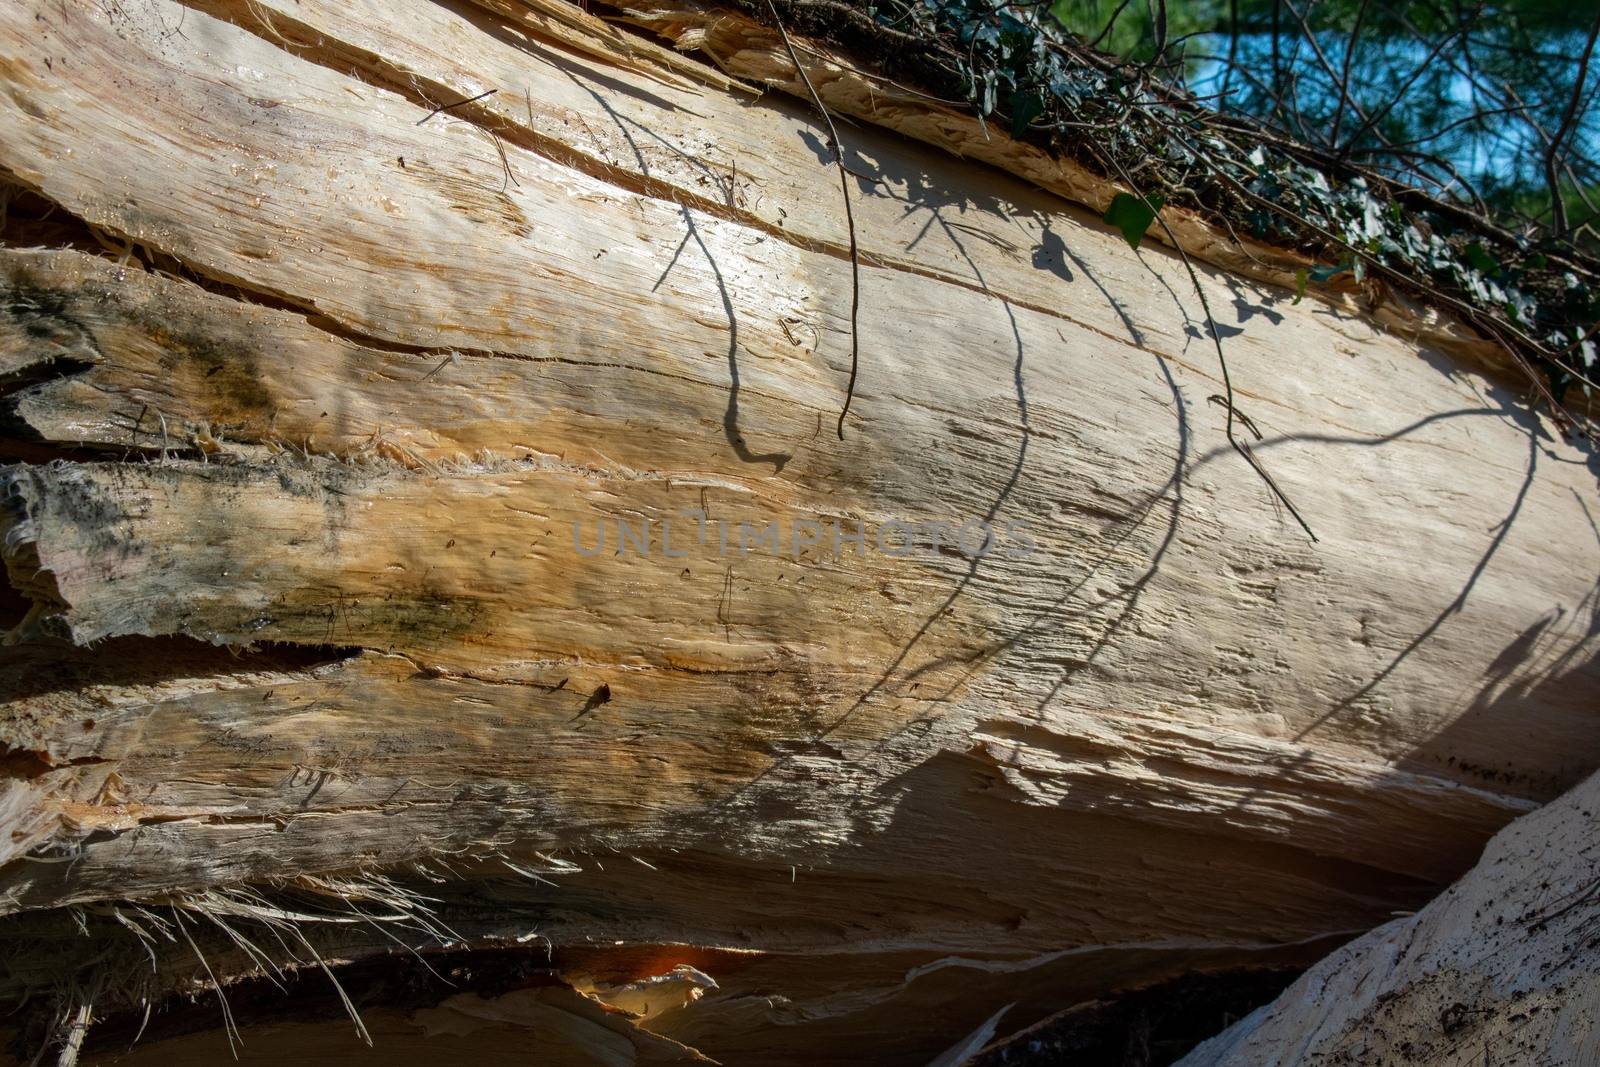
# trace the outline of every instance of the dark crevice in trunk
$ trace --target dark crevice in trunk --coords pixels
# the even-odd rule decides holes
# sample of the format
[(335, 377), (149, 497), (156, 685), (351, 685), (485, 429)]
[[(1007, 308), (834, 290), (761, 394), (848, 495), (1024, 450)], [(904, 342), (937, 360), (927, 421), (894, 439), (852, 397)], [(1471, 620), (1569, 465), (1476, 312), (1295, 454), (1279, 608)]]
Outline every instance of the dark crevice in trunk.
[(80, 757), (62, 760), (53, 759), (48, 752), (0, 744), (0, 779), (34, 779), (59, 769), (108, 763), (102, 757)]
[(360, 656), (364, 650), (358, 647), (261, 642), (247, 647), (213, 645), (191, 637), (176, 635), (155, 637), (127, 636), (106, 639), (88, 648), (61, 641), (37, 641), (0, 647), (0, 703), (38, 700), (57, 693), (77, 692), (92, 686), (118, 687), (151, 686), (178, 679), (211, 677), (226, 679), (253, 672), (303, 672)]
[(1302, 971), (1290, 967), (1187, 974), (1158, 984), (1074, 1006), (987, 1046), (968, 1062), (971, 1067), (1168, 1067), (1197, 1045), (1259, 1007), (1274, 1000)]
[[(380, 1009), (406, 1013), (431, 1007), (452, 996), (468, 992), (489, 999), (522, 989), (563, 986), (542, 947), (507, 949), (489, 948), (409, 954), (397, 947), (394, 952), (334, 967), (333, 974), (357, 1014)], [(328, 974), (314, 966), (271, 978), (248, 978), (228, 984), (224, 992), (233, 1022), (241, 1030), (347, 1019), (350, 1014)], [(82, 1048), (82, 1061), (126, 1053), (133, 1046), (221, 1030), (216, 991), (195, 994), (174, 994), (159, 1000), (146, 1020), (143, 1010), (122, 1009), (95, 1021)], [(11, 1050), (25, 1064), (37, 1050), (50, 1044), (53, 1007), (46, 998), (38, 998), (24, 1009)], [(352, 1031), (348, 1036), (352, 1049), (360, 1046), (360, 1038)]]
[[(119, 252), (94, 242), (93, 235), (102, 231), (24, 185), (0, 166), (0, 190), (18, 190), (30, 201), (49, 205), (54, 239), (48, 243), (8, 239), (6, 226), (0, 225), (0, 248), (75, 251), (119, 264), (128, 269), (162, 274), (224, 298), (296, 316), (313, 327), (338, 338), (371, 350), (438, 359), (459, 355), (541, 362), (559, 362), (590, 366), (590, 361), (561, 357), (539, 357), (487, 348), (414, 344), (370, 334), (329, 316), (313, 303), (263, 289), (250, 287), (223, 276), (206, 273), (204, 269), (137, 240), (130, 242), (126, 251)], [(62, 358), (58, 352), (39, 356), (26, 372), (39, 375), (36, 381), (28, 379), (19, 371), (8, 377), (18, 379), (8, 389), (6, 379), (0, 376), (0, 396), (17, 393), (32, 384), (78, 370), (89, 360), (75, 360), (50, 368), (50, 361)], [(121, 457), (123, 449), (91, 450), (108, 458)], [(165, 449), (169, 458), (183, 452), (175, 444)], [(160, 447), (147, 449), (152, 456), (160, 453)], [(23, 226), (22, 233), (31, 234), (32, 230)]]

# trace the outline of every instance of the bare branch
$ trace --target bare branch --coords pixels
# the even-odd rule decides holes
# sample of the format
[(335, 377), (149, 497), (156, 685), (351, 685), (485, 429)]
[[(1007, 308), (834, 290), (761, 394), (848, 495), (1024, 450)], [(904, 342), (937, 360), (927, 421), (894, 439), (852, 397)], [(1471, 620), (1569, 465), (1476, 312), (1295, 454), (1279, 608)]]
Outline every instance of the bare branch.
[(830, 113), (821, 100), (786, 31), (773, 0), (767, 0), (767, 6), (788, 53), (790, 59), (824, 121), (830, 135), (830, 146), (839, 175), (849, 238), (849, 253), (852, 277), (852, 292), (850, 316), (851, 366), (845, 399), (837, 423), (837, 434), (841, 441), (844, 437), (844, 426), (857, 383), (859, 364), (858, 316), (860, 297), (860, 265), (857, 238), (849, 189), (849, 171), (844, 162), (842, 144)]
[(1600, 8), (1597, 8), (1595, 20), (1591, 27), (1579, 62), (1572, 92), (1561, 121), (1547, 148), (1545, 156), (1545, 168), (1552, 208), (1552, 230), (1556, 237), (1564, 236), (1568, 228), (1567, 214), (1559, 183), (1558, 160), (1562, 144), (1573, 128), (1579, 113), (1590, 60), (1600, 29)]

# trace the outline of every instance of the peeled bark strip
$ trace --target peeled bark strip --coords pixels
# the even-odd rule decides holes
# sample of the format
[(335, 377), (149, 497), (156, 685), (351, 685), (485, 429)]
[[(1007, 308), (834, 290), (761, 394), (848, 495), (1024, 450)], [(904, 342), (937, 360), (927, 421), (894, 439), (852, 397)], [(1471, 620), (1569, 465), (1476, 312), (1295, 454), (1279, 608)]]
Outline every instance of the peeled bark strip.
[[(141, 3), (0, 7), (0, 178), (45, 209), (0, 231), (0, 382), (12, 465), (0, 475), (0, 524), (16, 624), (3, 651), (0, 904), (24, 965), (0, 982), (8, 996), (109, 973), (96, 1012), (113, 1020), (278, 967), (321, 982), (321, 964), (275, 922), (306, 929), (324, 961), (372, 959), (408, 942), (548, 954), (551, 990), (474, 1012), (579, 1029), (620, 1058), (701, 1054), (729, 1063), (929, 1062), (1012, 1005), (1002, 1036), (1076, 1001), (1198, 969), (1303, 963), (1459, 876), (1492, 834), (1600, 764), (1596, 524), (1589, 459), (1522, 407), (1514, 383), (1441, 347), (1458, 327), (1307, 300), (1217, 267), (1201, 271), (1244, 409), (1266, 435), (1254, 448), (1322, 538), (1312, 546), (1223, 439), (1220, 372), (1182, 264), (1150, 245), (1138, 254), (1080, 208), (998, 169), (945, 154), (932, 109), (897, 100), (848, 135), (862, 257), (861, 380), (842, 441), (832, 432), (849, 368), (849, 247), (824, 138), (806, 103), (748, 87), (573, 7), (399, 0)], [(718, 38), (755, 25), (664, 6), (630, 15), (719, 57), (735, 79), (783, 79)], [(1088, 190), (996, 133), (985, 160), (1093, 203)], [(666, 1010), (640, 1008), (682, 965), (714, 982)], [(294, 955), (269, 966), (234, 938), (243, 930)]]

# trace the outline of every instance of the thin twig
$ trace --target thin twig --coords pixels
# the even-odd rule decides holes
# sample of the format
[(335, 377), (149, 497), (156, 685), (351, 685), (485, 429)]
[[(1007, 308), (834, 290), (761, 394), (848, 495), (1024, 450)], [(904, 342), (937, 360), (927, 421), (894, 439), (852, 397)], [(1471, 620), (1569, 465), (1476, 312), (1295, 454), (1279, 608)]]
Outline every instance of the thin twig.
[(1346, 40), (1338, 91), (1336, 109), (1327, 143), (1331, 146), (1337, 146), (1346, 106), (1354, 103), (1350, 90), (1350, 83), (1352, 64), (1360, 34), (1368, 7), (1369, 0), (1361, 0), (1352, 28)]
[[(1405, 96), (1411, 86), (1431, 65), (1440, 52), (1455, 39), (1458, 34), (1447, 34), (1440, 39), (1420, 64), (1415, 68), (1411, 74), (1389, 98), (1380, 109), (1367, 118), (1339, 150), (1342, 155), (1347, 156), (1365, 134), (1374, 129)], [(1483, 7), (1481, 3), (1474, 10), (1474, 16)]]
[(498, 88), (492, 88), (475, 96), (437, 107), (432, 110), (414, 125), (420, 126), (436, 115), (483, 99), (498, 92)]
[(852, 281), (850, 320), (851, 366), (845, 399), (837, 423), (837, 436), (842, 441), (844, 437), (844, 426), (857, 383), (859, 364), (858, 312), (860, 299), (859, 256), (856, 232), (849, 189), (849, 171), (844, 162), (842, 144), (830, 113), (821, 100), (804, 67), (785, 29), (773, 0), (767, 0), (767, 6), (793, 65), (811, 96), (829, 131), (831, 148), (839, 175), (848, 231)]
[(63, 1019), (61, 1046), (57, 1061), (57, 1067), (73, 1067), (77, 1064), (83, 1043), (93, 1019), (93, 1004), (90, 998), (86, 997)]
[(1557, 164), (1562, 143), (1574, 126), (1583, 94), (1589, 64), (1600, 30), (1600, 10), (1597, 10), (1595, 21), (1587, 36), (1583, 52), (1579, 61), (1572, 93), (1560, 123), (1547, 148), (1545, 162), (1549, 190), (1552, 200), (1552, 232), (1559, 238), (1567, 231), (1567, 215), (1559, 184)]
[[(1218, 358), (1225, 392), (1220, 398), (1226, 410), (1226, 438), (1231, 447), (1243, 458), (1262, 479), (1277, 499), (1285, 506), (1313, 543), (1320, 541), (1299, 511), (1246, 444), (1237, 439), (1235, 432), (1235, 421), (1241, 421), (1257, 434), (1253, 423), (1236, 410), (1231, 375), (1221, 341), (1221, 336), (1200, 279), (1186, 251), (1165, 219), (1157, 212), (1155, 217), (1164, 232), (1171, 247), (1176, 251), (1188, 274), (1205, 316), (1207, 328)], [(1143, 195), (1116, 157), (1106, 154), (1106, 158), (1135, 195), (1143, 199)]]
[(1090, 48), (1097, 48), (1113, 30), (1116, 23), (1129, 4), (1132, 0), (1122, 0), (1094, 39), (1088, 42)]

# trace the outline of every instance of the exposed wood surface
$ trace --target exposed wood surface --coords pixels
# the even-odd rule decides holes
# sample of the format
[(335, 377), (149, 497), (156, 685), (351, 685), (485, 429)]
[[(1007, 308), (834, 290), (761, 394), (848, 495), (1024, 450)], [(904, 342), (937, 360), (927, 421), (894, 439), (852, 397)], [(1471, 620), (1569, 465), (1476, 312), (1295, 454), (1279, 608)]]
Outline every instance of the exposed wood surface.
[[(133, 0), (0, 9), (0, 177), (58, 212), (0, 247), (0, 366), (22, 462), (4, 473), (6, 569), (26, 605), (5, 654), (3, 903), (12, 911), (141, 899), (445, 856), (460, 872), (440, 893), (448, 906), (497, 902), (469, 925), (485, 936), (531, 914), (559, 946), (611, 940), (747, 952), (758, 962), (701, 961), (720, 989), (648, 1025), (727, 1062), (807, 1062), (843, 1041), (877, 1062), (926, 1062), (1015, 1000), (1002, 1033), (1096, 991), (1205, 966), (1301, 959), (1424, 899), (1469, 866), (1490, 834), (1599, 764), (1594, 470), (1522, 407), (1514, 383), (1354, 312), (1212, 268), (1202, 272), (1259, 455), (1319, 533), (1312, 546), (1223, 438), (1219, 371), (1182, 264), (1158, 248), (1143, 251), (1035, 184), (917, 143), (933, 112), (845, 128), (863, 255), (862, 378), (842, 442), (832, 433), (849, 365), (847, 235), (819, 121), (800, 100), (764, 95), (573, 8), (387, 0)], [(1036, 552), (878, 551), (872, 534), (892, 521), (1025, 526)], [(534, 852), (565, 857), (583, 872), (506, 891), (499, 856), (524, 865)], [(767, 59), (710, 48), (735, 78), (775, 79)], [(737, 552), (737, 530), (773, 522), (785, 550)], [(651, 529), (651, 554), (615, 551), (618, 522)], [(868, 550), (832, 553), (826, 531), (865, 524)], [(735, 548), (699, 538), (690, 509), (726, 523)], [(735, 32), (685, 6), (671, 26)], [(903, 1020), (932, 1011), (941, 1024), (908, 1038)], [(1023, 152), (996, 132), (995, 164)], [(614, 541), (591, 557), (598, 522)]]

